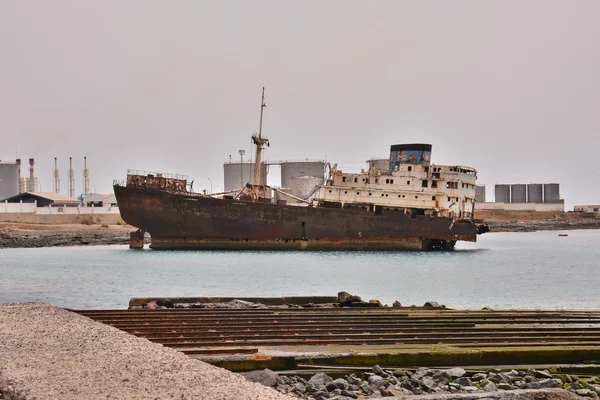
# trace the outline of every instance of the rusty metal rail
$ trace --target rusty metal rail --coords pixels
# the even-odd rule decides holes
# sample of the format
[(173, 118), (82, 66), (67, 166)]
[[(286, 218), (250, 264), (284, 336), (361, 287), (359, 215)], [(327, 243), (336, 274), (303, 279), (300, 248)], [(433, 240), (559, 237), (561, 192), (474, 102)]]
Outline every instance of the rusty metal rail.
[(600, 346), (600, 312), (580, 311), (470, 311), (413, 309), (406, 308), (395, 309), (380, 309), (195, 309), (76, 311), (83, 315), (152, 341), (181, 350), (188, 354), (254, 354), (257, 347), (325, 345), (363, 345), (446, 344), (461, 347), (486, 346), (490, 347), (511, 346)]

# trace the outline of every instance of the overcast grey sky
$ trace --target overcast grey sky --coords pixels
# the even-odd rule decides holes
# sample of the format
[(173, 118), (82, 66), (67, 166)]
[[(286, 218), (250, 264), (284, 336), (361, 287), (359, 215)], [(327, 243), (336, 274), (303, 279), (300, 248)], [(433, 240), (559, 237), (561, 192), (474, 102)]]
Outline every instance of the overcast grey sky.
[(187, 174), (199, 189), (222, 184), (222, 163), (243, 147), (249, 154), (251, 133), (257, 131), (261, 86), (268, 88), (264, 132), (272, 140), (266, 156), (271, 159), (326, 158), (347, 170), (364, 168), (366, 158), (388, 155), (390, 143), (432, 142), (435, 163), (468, 165), (479, 169), (479, 182), (488, 185), (488, 197), (494, 183), (559, 182), (568, 205), (600, 202), (597, 154), (600, 150), (600, 0), (558, 1), (321, 1), (159, 1), (5, 0), (0, 2), (0, 160), (36, 157), (38, 176), (45, 192), (52, 189), (53, 157), (59, 157), (63, 190), (66, 194), (68, 156), (75, 157), (77, 193), (81, 192), (82, 157), (87, 154), (93, 183), (99, 192), (110, 192), (112, 180), (125, 178), (127, 167)]

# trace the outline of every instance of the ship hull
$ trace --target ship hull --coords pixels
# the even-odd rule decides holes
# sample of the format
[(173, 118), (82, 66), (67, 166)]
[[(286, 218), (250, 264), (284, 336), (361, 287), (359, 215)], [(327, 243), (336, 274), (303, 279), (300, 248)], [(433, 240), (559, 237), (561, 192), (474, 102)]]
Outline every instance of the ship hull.
[(366, 210), (316, 207), (305, 207), (218, 199), (194, 194), (174, 193), (162, 190), (117, 186), (114, 189), (123, 221), (150, 234), (152, 239), (151, 247), (155, 249), (262, 250), (403, 250), (452, 249), (457, 241), (476, 241), (477, 227), (470, 221), (456, 221), (447, 217), (413, 216), (399, 211), (383, 209), (380, 215)]

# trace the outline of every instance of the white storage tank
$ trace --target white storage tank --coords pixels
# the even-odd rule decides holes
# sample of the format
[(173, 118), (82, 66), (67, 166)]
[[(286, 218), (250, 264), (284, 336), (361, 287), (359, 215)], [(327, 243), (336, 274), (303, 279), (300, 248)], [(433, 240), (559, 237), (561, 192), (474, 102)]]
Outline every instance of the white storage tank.
[[(245, 162), (243, 164), (239, 162), (228, 162), (223, 164), (224, 172), (224, 191), (237, 190), (249, 183), (253, 184), (255, 163)], [(267, 164), (261, 163), (260, 182), (261, 186), (266, 184), (267, 168)]]
[(16, 163), (10, 163), (0, 162), (0, 200), (2, 200), (19, 194), (19, 182), (18, 167)]
[(317, 185), (323, 184), (324, 180), (325, 165), (325, 161), (308, 161), (286, 161), (281, 163), (281, 187), (289, 188), (289, 193), (297, 197), (304, 198), (310, 194)]

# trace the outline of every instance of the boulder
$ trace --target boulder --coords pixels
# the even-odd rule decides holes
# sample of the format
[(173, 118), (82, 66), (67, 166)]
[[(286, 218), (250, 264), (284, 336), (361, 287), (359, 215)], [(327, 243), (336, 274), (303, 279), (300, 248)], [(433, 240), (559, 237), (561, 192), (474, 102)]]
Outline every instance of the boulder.
[(482, 379), (480, 383), (480, 386), (484, 391), (489, 392), (493, 392), (499, 389), (498, 388), (493, 382), (492, 382), (486, 379)]
[(332, 391), (336, 389), (344, 390), (348, 389), (349, 385), (348, 381), (342, 378), (338, 378), (326, 384), (326, 388), (330, 391)]
[(454, 380), (452, 383), (454, 383), (458, 384), (463, 387), (468, 386), (474, 386), (472, 382), (469, 378), (465, 377), (461, 377), (459, 378)]
[(274, 387), (276, 386), (278, 381), (279, 375), (275, 372), (269, 369), (265, 369), (263, 370), (259, 370), (253, 371), (243, 374), (246, 380), (259, 383), (265, 386)]
[(308, 384), (314, 387), (321, 386), (326, 386), (328, 383), (334, 381), (331, 377), (324, 373), (318, 373), (314, 375), (308, 380)]
[(372, 370), (375, 374), (379, 375), (383, 375), (384, 373), (383, 369), (378, 365), (374, 365), (376, 366), (373, 366)]
[(462, 377), (466, 372), (463, 368), (457, 367), (454, 368), (446, 370), (444, 370), (450, 377), (454, 379)]
[(545, 379), (535, 382), (531, 382), (526, 384), (526, 388), (533, 389), (555, 388), (556, 388), (562, 387), (562, 381), (559, 379)]
[(498, 383), (500, 384), (496, 385), (499, 390), (513, 390), (516, 388), (511, 385), (507, 383)]
[(577, 389), (575, 393), (580, 396), (584, 397), (597, 398), (598, 396), (598, 394), (594, 391), (590, 389)]
[(553, 377), (548, 371), (544, 370), (537, 370), (534, 372), (534, 376), (541, 379), (552, 379)]

